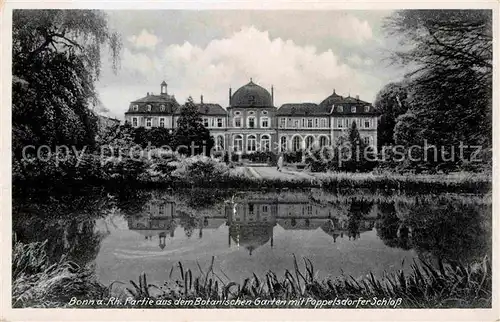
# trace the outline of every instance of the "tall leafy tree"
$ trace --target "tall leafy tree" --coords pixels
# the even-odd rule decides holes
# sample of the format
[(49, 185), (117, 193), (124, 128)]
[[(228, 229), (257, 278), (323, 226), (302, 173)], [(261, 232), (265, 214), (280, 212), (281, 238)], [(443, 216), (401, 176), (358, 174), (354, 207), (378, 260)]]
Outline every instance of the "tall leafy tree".
[(405, 82), (397, 82), (395, 83), (390, 83), (385, 86), (379, 92), (374, 103), (375, 108), (381, 113), (377, 130), (377, 141), (379, 149), (383, 146), (394, 144), (394, 128), (396, 124), (396, 119), (407, 111), (408, 107), (408, 84)]
[(181, 109), (181, 113), (177, 123), (177, 127), (173, 134), (174, 149), (181, 146), (188, 147), (179, 150), (179, 152), (187, 155), (196, 154), (209, 154), (210, 150), (214, 145), (213, 139), (210, 135), (209, 130), (204, 126), (199, 112), (192, 98), (190, 96), (187, 101)]
[(106, 46), (110, 50), (113, 66), (117, 67), (120, 48), (120, 40), (117, 33), (110, 31), (105, 13), (94, 10), (14, 10), (13, 15), (13, 72), (12, 103), (13, 147), (14, 157), (19, 155), (24, 145), (45, 145), (52, 146), (60, 144), (73, 145), (80, 148), (86, 146), (91, 149), (95, 144), (95, 138), (97, 129), (96, 116), (89, 107), (98, 102), (94, 84), (98, 78), (101, 66), (101, 53)]
[[(430, 144), (449, 147), (458, 145), (462, 142), (471, 145), (480, 145), (487, 149), (492, 145), (491, 129), (492, 97), (492, 10), (404, 10), (395, 12), (387, 21), (385, 27), (389, 35), (398, 37), (403, 49), (395, 52), (394, 57), (396, 61), (410, 68), (409, 74), (411, 93), (409, 101), (409, 111), (414, 117), (401, 117), (397, 123), (411, 121), (419, 130), (420, 140), (426, 139)], [(399, 124), (395, 128), (404, 129), (409, 125)], [(395, 137), (406, 136), (396, 130)]]

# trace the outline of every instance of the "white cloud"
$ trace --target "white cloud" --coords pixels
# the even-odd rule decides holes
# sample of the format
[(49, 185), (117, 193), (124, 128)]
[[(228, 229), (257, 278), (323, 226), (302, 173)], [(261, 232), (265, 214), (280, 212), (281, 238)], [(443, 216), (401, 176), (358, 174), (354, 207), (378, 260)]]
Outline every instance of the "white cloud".
[(362, 58), (358, 55), (355, 55), (348, 57), (347, 60), (349, 63), (350, 64), (357, 67), (363, 67), (372, 66), (374, 63), (372, 59), (368, 58), (364, 59)]
[(128, 38), (128, 39), (135, 47), (140, 48), (152, 49), (153, 50), (160, 41), (158, 37), (155, 35), (148, 32), (147, 30), (143, 29), (139, 35), (137, 36), (135, 35)]

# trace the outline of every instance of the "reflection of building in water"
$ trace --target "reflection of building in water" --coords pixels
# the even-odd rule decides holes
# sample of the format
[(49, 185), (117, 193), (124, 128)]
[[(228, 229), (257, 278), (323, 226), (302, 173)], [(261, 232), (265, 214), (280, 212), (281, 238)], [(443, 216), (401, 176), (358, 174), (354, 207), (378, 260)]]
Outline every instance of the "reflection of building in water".
[(174, 232), (178, 225), (178, 219), (174, 217), (175, 211), (175, 206), (174, 202), (162, 200), (156, 200), (150, 202), (144, 207), (142, 212), (128, 218), (128, 228), (139, 233), (140, 234), (145, 236), (145, 239), (152, 239), (152, 237), (157, 235), (159, 238), (159, 247), (164, 250), (167, 236), (174, 237)]
[[(268, 243), (273, 247), (274, 243), (273, 233), (276, 224), (287, 230), (317, 230), (332, 236), (335, 243), (338, 237), (343, 238), (345, 234), (350, 239), (357, 239), (363, 232), (373, 230), (375, 223), (377, 211), (371, 211), (360, 218), (346, 214), (331, 205), (315, 202), (306, 197), (272, 198), (263, 196), (262, 198), (256, 197), (247, 199), (239, 198), (226, 202), (223, 215), (212, 214), (206, 215), (189, 224), (190, 230), (197, 227), (199, 231), (199, 238), (203, 238), (203, 232), (207, 230), (216, 230), (225, 224), (229, 226), (228, 233), (228, 245), (235, 244), (246, 248), (250, 255), (258, 248)], [(176, 213), (175, 203), (171, 201), (159, 200), (153, 200), (147, 204), (139, 214), (129, 217), (128, 222), (129, 229), (133, 230), (145, 236), (146, 239), (150, 239), (154, 236), (159, 236), (159, 247), (165, 248), (167, 235), (173, 238), (175, 229), (180, 225), (186, 229), (186, 222), (181, 211)]]

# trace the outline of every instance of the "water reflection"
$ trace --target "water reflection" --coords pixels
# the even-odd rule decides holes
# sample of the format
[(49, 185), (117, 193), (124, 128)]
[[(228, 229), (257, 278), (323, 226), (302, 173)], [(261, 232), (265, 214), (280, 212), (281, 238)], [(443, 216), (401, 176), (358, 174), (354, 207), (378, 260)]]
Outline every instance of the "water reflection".
[(100, 274), (110, 270), (109, 279), (130, 280), (142, 271), (158, 271), (158, 278), (162, 279), (158, 263), (164, 262), (196, 260), (216, 255), (230, 275), (239, 277), (244, 267), (257, 266), (266, 269), (284, 270), (289, 267), (289, 255), (308, 256), (323, 273), (341, 269), (354, 275), (372, 271), (381, 272), (400, 263), (403, 258), (443, 259), (465, 263), (480, 260), (483, 256), (491, 254), (491, 203), (464, 197), (435, 196), (412, 199), (400, 197), (316, 195), (312, 192), (277, 192), (269, 193), (192, 190), (188, 191), (166, 191), (127, 190), (123, 191), (94, 191), (73, 195), (43, 196), (14, 199), (13, 228), (15, 240), (26, 242), (48, 240), (48, 254), (52, 261), (58, 261), (63, 256), (82, 265), (97, 264)]

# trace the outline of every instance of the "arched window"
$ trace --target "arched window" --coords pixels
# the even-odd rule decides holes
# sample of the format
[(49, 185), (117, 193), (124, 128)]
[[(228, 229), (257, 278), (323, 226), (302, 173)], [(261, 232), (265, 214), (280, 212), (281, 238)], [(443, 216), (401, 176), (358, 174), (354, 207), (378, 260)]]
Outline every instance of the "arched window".
[(357, 107), (353, 106), (351, 108), (351, 113), (356, 113), (356, 108)]
[(292, 141), (292, 150), (295, 152), (300, 151), (302, 148), (302, 138), (299, 136), (295, 136)]
[(247, 152), (255, 152), (256, 150), (256, 139), (255, 135), (249, 135), (247, 138)]
[(218, 135), (220, 136), (217, 136), (216, 149), (216, 150), (220, 151), (218, 150), (224, 150), (224, 137), (222, 135)]
[(137, 104), (133, 106), (133, 111), (138, 111), (138, 105)]
[(325, 128), (327, 127), (326, 123), (327, 125), (327, 120), (324, 118), (322, 118), (321, 121), (321, 128)]
[(270, 151), (270, 137), (267, 135), (262, 135), (261, 137), (261, 141), (260, 143), (261, 147), (261, 151), (267, 152), (265, 151)]
[(306, 136), (305, 145), (306, 149), (309, 149), (313, 147), (314, 141), (314, 137), (310, 136), (308, 136), (307, 138)]
[(247, 127), (250, 128), (255, 128), (255, 121), (257, 119), (253, 116), (249, 116), (247, 119)]
[(147, 105), (147, 111), (150, 112), (151, 110), (151, 105)]
[(165, 105), (162, 104), (160, 107), (160, 111), (164, 112), (165, 110)]
[(319, 143), (320, 147), (324, 147), (328, 145), (328, 137), (324, 136), (320, 136)]
[(286, 136), (282, 136), (280, 139), (280, 148), (281, 152), (286, 152), (287, 148), (287, 140)]
[(243, 149), (243, 137), (241, 135), (237, 135), (234, 137), (233, 150), (237, 152), (241, 152)]

